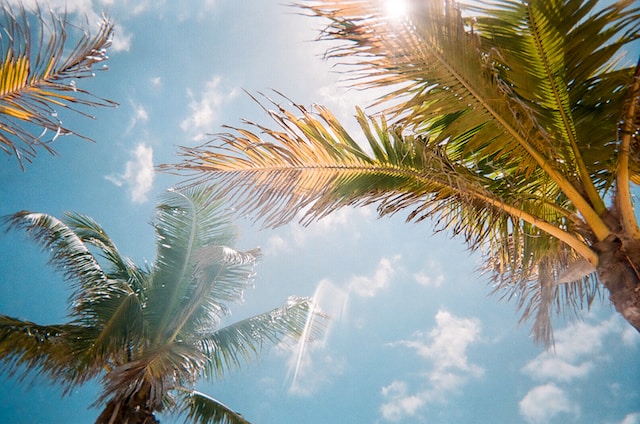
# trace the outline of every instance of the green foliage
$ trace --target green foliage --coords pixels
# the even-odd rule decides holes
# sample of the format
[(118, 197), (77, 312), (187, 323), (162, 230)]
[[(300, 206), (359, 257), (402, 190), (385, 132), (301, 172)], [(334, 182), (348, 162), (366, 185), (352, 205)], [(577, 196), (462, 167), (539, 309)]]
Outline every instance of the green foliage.
[[(239, 423), (238, 418), (223, 405), (213, 400), (205, 407), (202, 395), (192, 391), (197, 379), (203, 376), (210, 379), (218, 378), (245, 361), (257, 358), (265, 342), (276, 343), (288, 337), (311, 339), (319, 334), (324, 317), (308, 298), (290, 298), (286, 304), (269, 312), (221, 327), (221, 320), (229, 315), (229, 304), (240, 300), (251, 282), (254, 266), (259, 256), (259, 250), (239, 251), (232, 247), (236, 236), (230, 218), (214, 195), (204, 188), (168, 192), (158, 206), (154, 224), (157, 240), (157, 258), (150, 268), (141, 268), (121, 254), (102, 228), (90, 218), (79, 214), (69, 214), (61, 220), (42, 213), (22, 212), (4, 218), (8, 228), (23, 230), (50, 255), (50, 264), (62, 273), (73, 289), (69, 300), (70, 320), (67, 324), (46, 326), (0, 315), (0, 361), (6, 373), (22, 373), (22, 378), (34, 374), (43, 375), (69, 389), (102, 374), (103, 390), (97, 404), (107, 405), (98, 422), (123, 419), (119, 414), (140, 410), (159, 411), (165, 409), (188, 408), (193, 422)], [(191, 401), (175, 403), (174, 394)]]

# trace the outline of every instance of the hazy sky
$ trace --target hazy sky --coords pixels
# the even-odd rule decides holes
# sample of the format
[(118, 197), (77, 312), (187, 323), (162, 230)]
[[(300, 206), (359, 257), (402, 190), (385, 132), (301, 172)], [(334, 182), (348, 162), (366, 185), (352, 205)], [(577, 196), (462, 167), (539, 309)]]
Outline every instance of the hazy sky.
[[(430, 223), (404, 224), (402, 216), (377, 220), (374, 209), (344, 209), (306, 228), (294, 224), (268, 231), (244, 223), (240, 248), (262, 247), (264, 254), (253, 290), (246, 293), (244, 304), (235, 306), (233, 320), (266, 311), (284, 302), (289, 295), (314, 295), (333, 319), (324, 339), (310, 346), (279, 346), (265, 351), (263, 358), (217, 383), (202, 382), (200, 389), (227, 403), (254, 423), (574, 423), (640, 424), (640, 336), (613, 312), (607, 301), (597, 304), (582, 322), (558, 321), (555, 350), (547, 353), (529, 339), (529, 323), (519, 326), (515, 306), (490, 296), (487, 280), (474, 271), (481, 259), (466, 251), (460, 240), (449, 240), (445, 234), (432, 235)], [(121, 103), (117, 109), (97, 109), (95, 122), (71, 116), (65, 118), (97, 142), (91, 143), (68, 137), (57, 140), (58, 157), (42, 153), (22, 173), (14, 157), (1, 157), (0, 216), (24, 209), (60, 215), (66, 210), (88, 214), (100, 222), (125, 254), (140, 262), (154, 259), (154, 233), (149, 224), (158, 194), (180, 179), (154, 173), (153, 165), (178, 161), (177, 146), (203, 143), (224, 124), (239, 125), (241, 117), (264, 122), (266, 114), (243, 92), (278, 90), (303, 105), (326, 104), (355, 132), (354, 105), (370, 101), (372, 94), (344, 90), (331, 66), (318, 58), (324, 47), (312, 41), (321, 23), (301, 16), (278, 0), (244, 1), (233, 0), (177, 1), (77, 0), (66, 4), (72, 20), (79, 11), (95, 23), (104, 9), (118, 23), (107, 71), (77, 85)], [(66, 293), (63, 281), (46, 266), (46, 256), (18, 233), (13, 232), (0, 236), (0, 312), (41, 323), (64, 321)], [(31, 389), (10, 377), (0, 378), (0, 423), (85, 423), (94, 421), (100, 410), (90, 407), (98, 388), (90, 384), (61, 399), (60, 390), (37, 379)], [(174, 423), (174, 417), (162, 416), (162, 423)]]

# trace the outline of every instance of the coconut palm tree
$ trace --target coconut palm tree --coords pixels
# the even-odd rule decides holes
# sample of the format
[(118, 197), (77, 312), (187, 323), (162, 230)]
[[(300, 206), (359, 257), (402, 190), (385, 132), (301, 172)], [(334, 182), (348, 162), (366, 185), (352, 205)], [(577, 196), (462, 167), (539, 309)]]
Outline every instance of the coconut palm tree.
[(321, 18), (327, 23), (319, 38), (333, 42), (325, 55), (345, 67), (346, 81), (353, 87), (378, 90), (383, 93), (374, 106), (382, 111), (371, 117), (358, 109), (356, 116), (367, 143), (357, 143), (325, 106), (284, 108), (274, 101), (261, 100), (276, 127), (253, 123), (231, 130), (202, 146), (182, 149), (183, 163), (162, 167), (192, 175), (190, 182), (208, 183), (217, 194), (229, 195), (240, 214), (250, 213), (269, 227), (292, 221), (300, 213), (305, 224), (344, 206), (376, 204), (381, 216), (404, 211), (409, 222), (434, 217), (437, 229), (446, 229), (483, 253), (497, 293), (516, 301), (525, 319), (534, 318), (534, 339), (551, 342), (551, 318), (555, 312), (579, 311), (606, 289), (615, 308), (630, 324), (640, 331), (640, 232), (634, 211), (630, 184), (640, 182), (639, 108), (640, 66), (619, 57), (639, 35), (640, 16), (639, 4), (625, 0), (601, 5), (597, 0), (498, 0), (488, 3), (433, 0), (409, 1), (405, 18), (388, 17), (382, 2), (358, 0), (323, 0), (300, 6), (305, 14)]
[(108, 69), (105, 62), (108, 58), (105, 51), (111, 44), (113, 32), (113, 23), (105, 17), (93, 36), (88, 27), (80, 28), (68, 22), (66, 15), (58, 15), (53, 12), (45, 13), (41, 10), (27, 11), (21, 4), (14, 6), (4, 3), (0, 7), (0, 25), (2, 32), (0, 39), (0, 149), (10, 155), (15, 155), (22, 167), (36, 155), (39, 147), (54, 153), (50, 144), (61, 135), (73, 134), (85, 139), (89, 138), (75, 132), (63, 123), (62, 114), (67, 110), (89, 117), (86, 108), (101, 106), (116, 106), (114, 102), (97, 97), (82, 89), (77, 82), (82, 79), (93, 76), (96, 70)]
[(243, 362), (256, 357), (265, 343), (285, 341), (288, 337), (312, 339), (321, 328), (323, 317), (308, 298), (290, 297), (286, 304), (269, 312), (224, 326), (222, 321), (229, 313), (229, 303), (239, 300), (251, 283), (253, 267), (259, 255), (259, 250), (240, 251), (233, 248), (235, 232), (219, 201), (203, 190), (170, 191), (158, 206), (154, 225), (157, 239), (157, 258), (151, 266), (140, 267), (122, 254), (100, 226), (91, 218), (78, 214), (67, 214), (62, 220), (43, 213), (20, 212), (5, 218), (7, 227), (23, 230), (46, 251), (51, 253), (50, 262), (71, 283), (72, 293), (69, 300), (70, 321), (59, 325), (43, 325), (2, 315), (0, 319), (0, 360), (5, 371), (23, 377), (42, 375), (65, 387), (65, 392), (92, 379), (102, 378), (102, 392), (95, 404), (104, 408), (96, 423), (156, 423), (155, 413), (164, 410), (185, 414), (188, 422), (237, 424), (248, 422), (241, 415), (222, 403), (194, 389), (199, 376), (214, 379)]

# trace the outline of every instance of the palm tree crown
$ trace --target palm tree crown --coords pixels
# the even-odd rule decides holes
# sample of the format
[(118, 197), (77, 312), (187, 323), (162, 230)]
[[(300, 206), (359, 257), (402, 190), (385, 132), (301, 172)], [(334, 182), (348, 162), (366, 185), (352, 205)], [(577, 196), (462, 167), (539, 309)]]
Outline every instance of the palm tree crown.
[(516, 299), (525, 319), (533, 316), (535, 340), (550, 342), (552, 313), (589, 305), (604, 284), (617, 310), (640, 331), (640, 235), (630, 194), (630, 181), (640, 182), (639, 108), (640, 68), (621, 61), (618, 54), (636, 39), (640, 26), (640, 9), (628, 0), (602, 6), (595, 0), (500, 0), (487, 4), (429, 0), (408, 2), (408, 15), (401, 19), (386, 17), (382, 3), (360, 0), (327, 0), (298, 6), (328, 23), (319, 38), (334, 41), (326, 56), (343, 64), (354, 87), (383, 89), (386, 93), (374, 104), (384, 111), (372, 118), (357, 110), (357, 119), (368, 142), (368, 150), (359, 145), (328, 109), (317, 105), (312, 111), (296, 104), (291, 111), (274, 102), (268, 113), (278, 125), (276, 129), (248, 122), (250, 128), (235, 128), (201, 147), (183, 148), (184, 162), (164, 167), (192, 173), (196, 182), (208, 182), (216, 192), (231, 196), (240, 213), (251, 211), (268, 226), (284, 224), (301, 212), (306, 223), (347, 205), (377, 204), (381, 216), (407, 210), (410, 222), (434, 217), (438, 227), (462, 236), (472, 248), (483, 251), (497, 291), (506, 297)]
[[(37, 154), (37, 148), (43, 148), (53, 153), (50, 143), (62, 135), (72, 134), (87, 139), (62, 123), (62, 115), (66, 109), (91, 118), (85, 110), (90, 107), (103, 106), (116, 106), (115, 102), (94, 96), (76, 84), (77, 80), (93, 76), (95, 71), (107, 69), (105, 62), (108, 58), (106, 50), (111, 44), (114, 24), (105, 17), (93, 36), (86, 27), (79, 31), (67, 22), (66, 16), (59, 16), (53, 13), (47, 14), (38, 9), (34, 12), (27, 12), (21, 4), (15, 8), (4, 3), (0, 8), (0, 25), (4, 31), (0, 41), (0, 147), (5, 153), (16, 156), (21, 166)], [(35, 21), (37, 30), (33, 31)]]
[(140, 267), (122, 255), (101, 227), (89, 217), (77, 214), (67, 214), (63, 220), (41, 213), (21, 212), (5, 218), (9, 228), (22, 229), (46, 250), (51, 252), (50, 262), (72, 285), (69, 322), (61, 325), (42, 325), (6, 316), (0, 316), (0, 361), (8, 373), (24, 372), (23, 376), (41, 374), (69, 389), (97, 377), (102, 377), (103, 391), (96, 404), (105, 406), (96, 423), (155, 423), (154, 412), (166, 409), (186, 414), (188, 421), (203, 423), (248, 423), (242, 416), (220, 402), (193, 389), (200, 376), (214, 379), (248, 359), (256, 357), (265, 342), (277, 342), (289, 337), (313, 338), (318, 334), (323, 317), (309, 299), (291, 297), (285, 305), (266, 313), (222, 327), (222, 321), (229, 313), (228, 304), (239, 300), (251, 283), (253, 267), (259, 256), (259, 250), (239, 251), (234, 249), (235, 231), (219, 202), (204, 190), (170, 191), (158, 206), (154, 225), (157, 237), (157, 258), (150, 267)]

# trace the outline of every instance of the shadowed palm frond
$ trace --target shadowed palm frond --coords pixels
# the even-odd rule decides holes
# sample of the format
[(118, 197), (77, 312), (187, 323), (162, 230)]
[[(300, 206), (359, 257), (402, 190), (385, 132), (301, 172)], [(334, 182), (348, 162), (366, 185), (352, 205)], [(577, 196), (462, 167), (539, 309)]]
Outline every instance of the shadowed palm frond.
[[(8, 154), (15, 154), (21, 165), (36, 155), (38, 146), (53, 152), (49, 144), (61, 135), (73, 134), (86, 139), (62, 123), (64, 110), (68, 110), (89, 117), (85, 110), (90, 107), (103, 106), (116, 106), (115, 102), (97, 97), (79, 87), (78, 81), (83, 78), (91, 77), (97, 69), (106, 69), (106, 49), (110, 46), (114, 24), (106, 17), (94, 35), (76, 29), (66, 21), (67, 17), (47, 14), (40, 10), (28, 11), (22, 7), (3, 4), (0, 8), (0, 21), (4, 30), (0, 40), (0, 148)], [(38, 22), (37, 31), (33, 32), (34, 20)]]
[(66, 387), (65, 393), (73, 386), (95, 377), (101, 371), (92, 367), (92, 360), (85, 356), (86, 349), (91, 343), (95, 336), (95, 330), (73, 324), (53, 325), (40, 325), (27, 321), (0, 315), (0, 361), (2, 370), (10, 375), (18, 374), (21, 381), (33, 376), (34, 381), (38, 376), (43, 375)]

